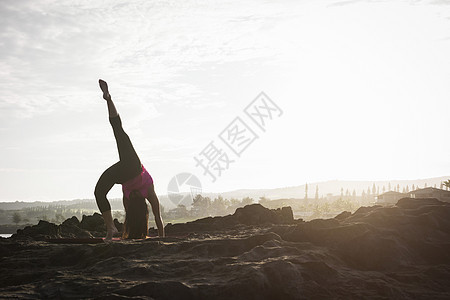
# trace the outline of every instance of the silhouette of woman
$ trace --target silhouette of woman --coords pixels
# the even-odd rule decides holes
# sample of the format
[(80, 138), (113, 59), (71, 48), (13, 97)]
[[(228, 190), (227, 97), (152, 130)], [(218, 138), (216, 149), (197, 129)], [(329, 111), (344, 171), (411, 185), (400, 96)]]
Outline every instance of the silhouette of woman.
[(122, 184), (123, 198), (123, 203), (126, 214), (122, 238), (145, 238), (148, 231), (148, 209), (145, 199), (149, 201), (153, 212), (160, 237), (164, 237), (164, 228), (160, 213), (159, 201), (154, 189), (153, 179), (141, 163), (129, 138), (122, 127), (121, 119), (112, 100), (109, 92), (107, 83), (100, 79), (99, 84), (108, 108), (109, 120), (113, 130), (117, 145), (120, 160), (103, 172), (96, 185), (94, 192), (97, 204), (103, 216), (107, 229), (106, 240), (111, 240), (118, 231), (112, 219), (111, 207), (106, 195), (115, 184)]

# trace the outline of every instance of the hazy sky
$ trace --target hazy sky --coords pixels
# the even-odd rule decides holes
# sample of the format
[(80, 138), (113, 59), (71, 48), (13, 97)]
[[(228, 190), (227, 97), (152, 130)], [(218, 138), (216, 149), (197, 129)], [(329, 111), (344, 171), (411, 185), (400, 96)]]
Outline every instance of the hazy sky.
[[(153, 176), (157, 193), (166, 194), (169, 181), (180, 172), (194, 173), (200, 180), (204, 191), (215, 192), (246, 188), (274, 188), (332, 179), (370, 180), (383, 179), (412, 179), (448, 175), (450, 168), (450, 140), (448, 134), (450, 122), (450, 1), (160, 1), (146, 0), (124, 1), (85, 1), (1, 0), (0, 5), (0, 201), (93, 198), (94, 185), (102, 172), (119, 159), (107, 116), (107, 111), (97, 83), (98, 77), (107, 80), (124, 125), (146, 167)], [(259, 136), (239, 157), (235, 156), (219, 138), (219, 134), (238, 116)], [(194, 160), (211, 141), (234, 161), (213, 184)], [(263, 90), (283, 112), (268, 123), (266, 133), (260, 130), (244, 115), (244, 109)], [(109, 197), (120, 197), (120, 187), (116, 185)]]

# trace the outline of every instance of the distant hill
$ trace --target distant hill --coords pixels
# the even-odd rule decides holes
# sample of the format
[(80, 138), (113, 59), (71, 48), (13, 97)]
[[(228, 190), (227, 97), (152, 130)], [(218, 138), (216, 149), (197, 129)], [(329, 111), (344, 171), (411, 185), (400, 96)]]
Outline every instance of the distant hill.
[[(308, 198), (315, 198), (316, 185), (318, 188), (319, 197), (326, 197), (327, 194), (340, 195), (342, 188), (344, 193), (348, 190), (351, 195), (354, 189), (356, 193), (359, 197), (364, 189), (365, 193), (369, 187), (372, 194), (373, 184), (381, 194), (384, 188), (387, 192), (390, 184), (393, 191), (399, 185), (400, 191), (407, 187), (411, 191), (414, 184), (414, 188), (424, 188), (425, 184), (429, 187), (436, 185), (439, 189), (441, 182), (448, 180), (450, 176), (443, 176), (441, 177), (410, 180), (397, 180), (365, 181), (335, 180), (320, 182), (314, 182), (308, 183)], [(305, 197), (305, 184), (302, 185), (271, 189), (243, 189), (225, 192), (201, 193), (205, 197), (209, 197), (212, 199), (220, 195), (224, 198), (229, 199), (234, 198), (241, 199), (245, 197), (251, 197), (257, 202), (261, 196), (272, 200), (282, 198), (287, 199), (291, 198), (302, 199)], [(77, 199), (75, 200), (64, 200), (49, 202), (42, 202), (38, 201), (34, 202), (0, 202), (0, 209), (7, 210), (17, 210), (29, 207), (35, 207), (53, 205), (58, 205), (65, 206), (69, 208), (88, 207), (92, 209), (97, 209), (96, 203), (94, 199)], [(170, 201), (167, 195), (158, 195), (161, 203), (166, 209), (171, 209), (177, 206)], [(111, 199), (110, 201), (113, 209), (122, 209), (122, 199)]]
[[(390, 183), (392, 191), (398, 185), (401, 191), (408, 186), (411, 191), (413, 184), (416, 189), (425, 187), (425, 183), (429, 187), (436, 185), (439, 189), (441, 182), (448, 180), (450, 176), (411, 180), (394, 180), (372, 181), (360, 181), (334, 180), (322, 182), (314, 182), (308, 183), (308, 198), (314, 198), (316, 190), (316, 186), (318, 187), (319, 197), (324, 197), (328, 194), (339, 195), (342, 187), (345, 195), (347, 188), (351, 194), (354, 189), (357, 195), (361, 195), (363, 189), (366, 193), (369, 187), (372, 193), (373, 184), (375, 184), (376, 189), (382, 193), (384, 187), (387, 192)], [(250, 197), (256, 200), (263, 196), (270, 199), (289, 198), (305, 198), (305, 188), (306, 184), (302, 184), (303, 185), (289, 187), (270, 189), (243, 189), (220, 193), (204, 193), (203, 196), (214, 197), (220, 195), (225, 198), (237, 198)]]

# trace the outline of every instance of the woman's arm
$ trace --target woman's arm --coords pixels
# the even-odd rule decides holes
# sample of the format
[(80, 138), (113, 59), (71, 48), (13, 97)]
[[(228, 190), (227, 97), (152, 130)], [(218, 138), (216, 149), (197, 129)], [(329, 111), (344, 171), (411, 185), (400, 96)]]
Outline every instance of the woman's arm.
[(153, 186), (149, 188), (148, 195), (148, 201), (150, 202), (156, 225), (158, 229), (158, 233), (159, 237), (165, 237), (164, 227), (160, 212), (160, 204), (157, 196), (154, 190)]

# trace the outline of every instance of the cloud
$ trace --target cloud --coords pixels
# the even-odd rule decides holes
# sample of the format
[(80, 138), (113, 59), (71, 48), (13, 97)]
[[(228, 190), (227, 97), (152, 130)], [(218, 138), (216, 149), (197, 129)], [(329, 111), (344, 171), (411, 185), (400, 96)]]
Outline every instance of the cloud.
[[(22, 118), (63, 109), (76, 109), (72, 100), (94, 95), (83, 92), (95, 88), (96, 78), (101, 77), (141, 91), (136, 92), (167, 103), (185, 105), (188, 98), (197, 106), (210, 105), (212, 100), (203, 100), (205, 95), (199, 86), (192, 83), (176, 81), (180, 75), (191, 70), (207, 70), (211, 65), (236, 61), (244, 62), (257, 57), (270, 57), (273, 53), (263, 30), (270, 23), (276, 23), (277, 12), (253, 7), (251, 12), (237, 12), (231, 2), (220, 4), (220, 9), (215, 5), (205, 2), (191, 2), (174, 5), (169, 2), (135, 1), (82, 2), (78, 1), (1, 1), (0, 6), (0, 54), (1, 64), (0, 79), (4, 85), (0, 97), (0, 107), (16, 117)], [(78, 100), (80, 105), (88, 105), (82, 100)]]
[[(414, 138), (410, 125), (392, 126), (423, 114), (445, 125), (444, 109), (421, 107), (417, 113), (419, 100), (426, 99), (428, 104), (445, 108), (447, 56), (448, 42), (433, 42), (449, 30), (446, 7), (414, 2), (380, 3), (353, 5), (351, 1), (202, 1), (170, 1), (120, 0), (96, 1), (2, 0), (0, 6), (0, 137), (4, 146), (1, 150), (3, 167), (20, 168), (59, 165), (67, 159), (67, 168), (100, 169), (117, 155), (112, 134), (107, 121), (107, 111), (97, 84), (98, 77), (107, 80), (127, 131), (142, 155), (157, 163), (176, 160), (197, 153), (262, 89), (286, 107), (286, 123), (290, 112), (295, 113), (285, 132), (307, 127), (311, 139), (325, 154), (330, 145), (342, 142), (340, 132), (352, 139), (355, 128), (361, 130), (361, 136), (376, 135), (378, 146), (389, 135), (391, 144), (398, 140), (393, 132), (402, 130), (403, 145)], [(292, 152), (279, 158), (301, 161), (297, 154), (306, 151), (304, 146), (287, 146)], [(433, 121), (425, 119), (415, 127), (430, 133)], [(360, 149), (361, 137), (341, 149)], [(275, 154), (279, 148), (273, 148), (261, 149), (261, 153)], [(388, 109), (395, 118), (379, 120)], [(442, 141), (436, 148), (448, 149), (448, 144)], [(179, 163), (166, 165), (172, 171), (179, 167)], [(372, 149), (365, 149), (368, 155), (379, 155)], [(341, 4), (339, 8), (329, 7), (329, 3)], [(290, 141), (280, 140), (278, 145), (287, 145)], [(333, 124), (333, 133), (330, 137), (329, 124)], [(342, 157), (339, 148), (335, 157)], [(191, 156), (185, 163), (193, 164)], [(325, 137), (317, 142), (317, 136)]]

